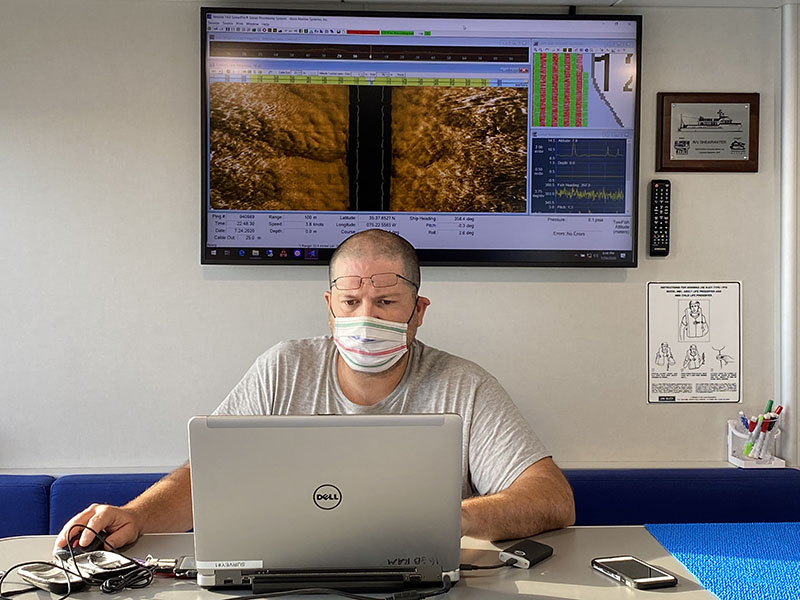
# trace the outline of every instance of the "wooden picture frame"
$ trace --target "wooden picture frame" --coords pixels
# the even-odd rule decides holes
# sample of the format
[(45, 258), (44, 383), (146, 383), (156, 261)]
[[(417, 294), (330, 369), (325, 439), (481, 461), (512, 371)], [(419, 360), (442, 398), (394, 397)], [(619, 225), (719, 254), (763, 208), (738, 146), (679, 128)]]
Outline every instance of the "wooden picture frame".
[(745, 172), (758, 172), (759, 111), (759, 93), (677, 93), (659, 92), (657, 96), (656, 171)]

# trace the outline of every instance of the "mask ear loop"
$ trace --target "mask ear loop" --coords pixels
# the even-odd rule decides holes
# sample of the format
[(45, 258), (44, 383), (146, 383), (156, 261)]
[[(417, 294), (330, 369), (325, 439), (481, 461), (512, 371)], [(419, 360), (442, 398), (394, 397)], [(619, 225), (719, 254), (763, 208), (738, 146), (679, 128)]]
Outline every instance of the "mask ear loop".
[(417, 304), (419, 300), (419, 298), (418, 294), (415, 294), (414, 304), (411, 315), (410, 316), (406, 321), (406, 325), (408, 325), (413, 317), (417, 311)]
[(331, 315), (335, 319), (337, 318), (332, 309), (332, 302), (333, 294), (332, 289), (333, 291), (333, 286), (332, 284), (329, 288), (330, 298), (331, 299), (329, 303), (329, 311)]

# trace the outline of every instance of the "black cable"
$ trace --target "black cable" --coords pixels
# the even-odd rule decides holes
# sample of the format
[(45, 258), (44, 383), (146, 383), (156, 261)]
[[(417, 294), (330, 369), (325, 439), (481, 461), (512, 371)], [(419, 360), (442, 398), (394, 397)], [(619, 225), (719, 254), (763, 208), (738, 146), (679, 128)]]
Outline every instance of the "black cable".
[[(97, 585), (103, 593), (117, 593), (127, 588), (140, 589), (148, 586), (153, 582), (155, 567), (146, 567), (134, 559), (123, 554), (113, 545), (108, 542), (106, 536), (83, 524), (73, 524), (67, 532), (68, 542), (67, 546), (79, 577), (90, 585)], [(130, 565), (135, 567), (129, 572), (107, 578), (100, 578), (93, 574), (86, 578), (80, 573), (80, 565), (76, 560), (70, 534), (75, 527), (81, 527), (90, 531), (103, 542), (103, 547), (107, 546), (115, 553), (128, 561), (129, 565), (121, 565), (126, 567)]]
[(14, 590), (10, 592), (6, 592), (6, 593), (0, 596), (0, 598), (8, 598), (25, 593), (35, 591), (39, 589), (35, 585), (30, 587), (24, 588), (18, 590)]
[[(426, 598), (445, 594), (449, 592), (453, 585), (449, 576), (445, 575), (443, 578), (443, 587), (439, 589), (428, 592), (420, 593), (420, 598)], [(399, 598), (394, 600), (400, 600)]]
[(505, 567), (509, 567), (514, 565), (518, 562), (515, 558), (510, 558), (503, 563), (492, 565), (487, 566), (467, 564), (462, 564), (458, 567), (461, 571), (480, 570), (496, 569)]
[(100, 591), (107, 593), (116, 593), (128, 589), (139, 589), (144, 588), (150, 585), (154, 578), (154, 570), (146, 567), (139, 567), (127, 573), (109, 578), (103, 581), (100, 585)]

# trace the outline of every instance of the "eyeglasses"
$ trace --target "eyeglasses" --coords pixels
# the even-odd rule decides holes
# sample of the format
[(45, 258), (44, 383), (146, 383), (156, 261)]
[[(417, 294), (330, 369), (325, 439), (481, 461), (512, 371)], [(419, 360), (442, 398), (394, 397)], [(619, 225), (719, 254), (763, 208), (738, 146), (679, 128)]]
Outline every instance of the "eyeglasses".
[(401, 280), (408, 282), (418, 291), (419, 287), (417, 284), (401, 275), (394, 273), (380, 273), (365, 277), (353, 275), (338, 277), (330, 282), (331, 289), (336, 288), (343, 291), (361, 289), (364, 280), (369, 280), (374, 288), (386, 288), (395, 286)]

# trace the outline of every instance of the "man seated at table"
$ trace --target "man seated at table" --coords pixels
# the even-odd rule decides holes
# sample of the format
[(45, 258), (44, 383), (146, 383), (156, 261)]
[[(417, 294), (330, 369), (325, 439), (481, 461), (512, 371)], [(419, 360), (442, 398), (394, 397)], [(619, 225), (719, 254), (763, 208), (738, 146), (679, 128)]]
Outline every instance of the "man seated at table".
[[(462, 534), (489, 540), (521, 538), (574, 523), (574, 506), (571, 488), (549, 454), (496, 379), (474, 363), (422, 344), (415, 336), (431, 301), (419, 295), (420, 268), (414, 248), (402, 237), (380, 230), (366, 230), (349, 237), (336, 249), (329, 266), (329, 288), (324, 294), (332, 335), (280, 343), (263, 353), (214, 413), (219, 414), (255, 415), (286, 414), (455, 413), (463, 418)], [(190, 468), (187, 462), (123, 507), (93, 504), (70, 520), (56, 539), (56, 548), (65, 545), (68, 528), (77, 523), (108, 532), (108, 542), (118, 547), (135, 541), (142, 533), (186, 531), (192, 527)], [(87, 545), (94, 536), (87, 529), (81, 533), (80, 545)]]

